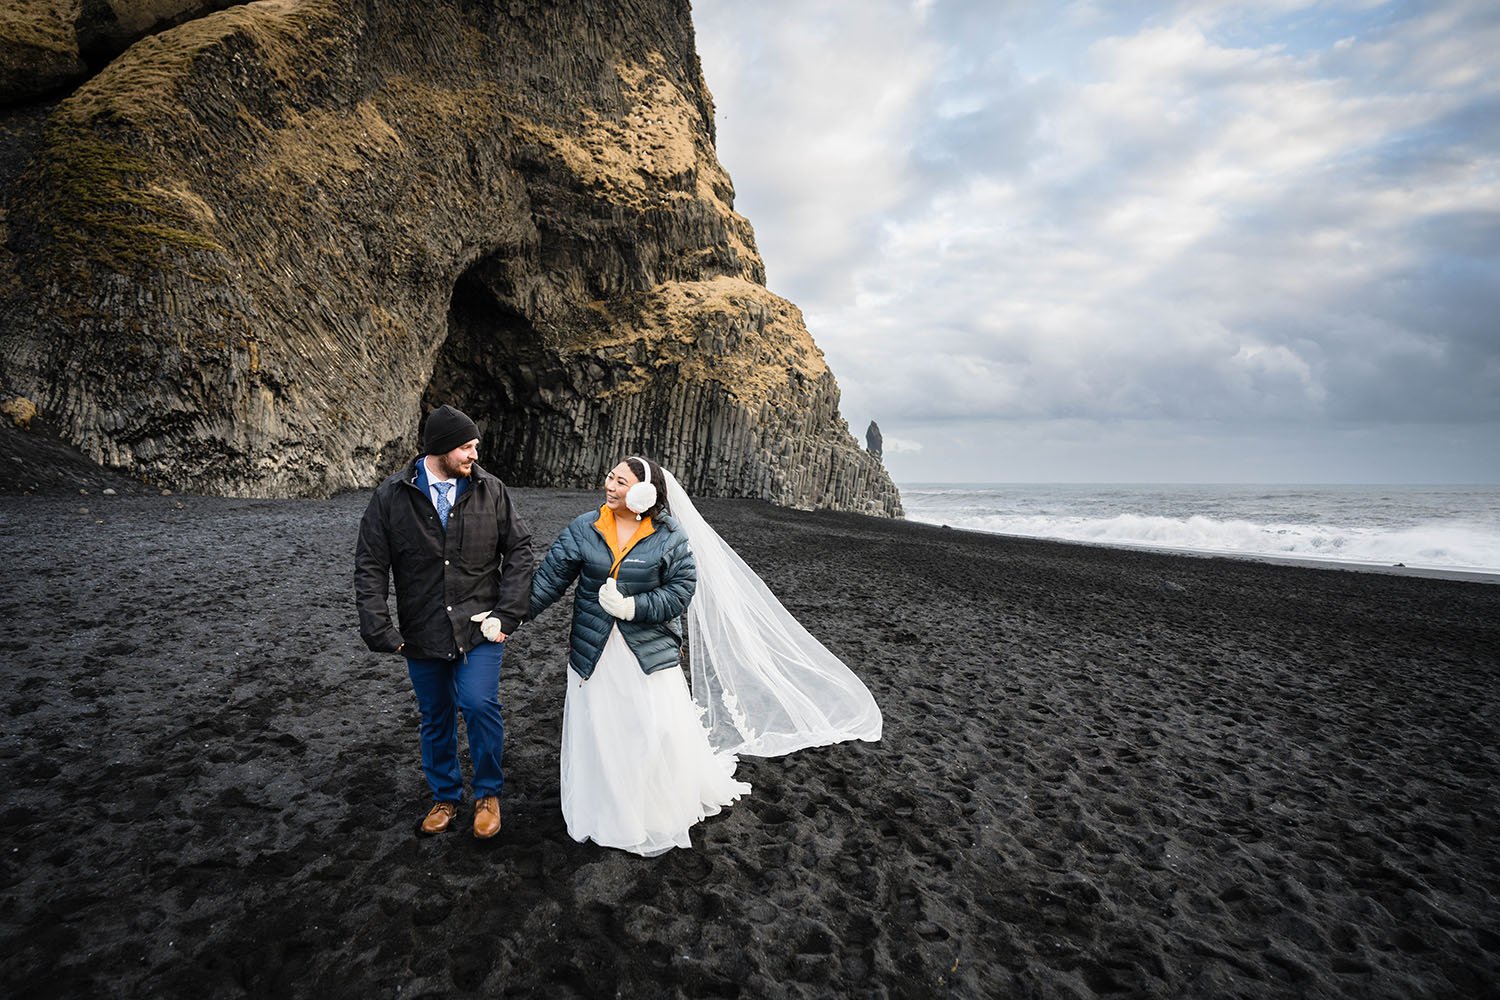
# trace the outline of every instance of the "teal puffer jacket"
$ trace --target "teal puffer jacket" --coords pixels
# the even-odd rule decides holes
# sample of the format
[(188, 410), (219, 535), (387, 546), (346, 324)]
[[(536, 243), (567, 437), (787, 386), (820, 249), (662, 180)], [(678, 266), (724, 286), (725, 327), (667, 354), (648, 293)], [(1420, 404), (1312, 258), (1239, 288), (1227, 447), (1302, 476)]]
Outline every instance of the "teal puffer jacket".
[(605, 611), (598, 602), (598, 591), (610, 574), (615, 557), (596, 524), (601, 514), (596, 510), (578, 516), (557, 538), (532, 580), (530, 615), (533, 619), (563, 596), (569, 585), (577, 578), (570, 643), (569, 667), (586, 680), (592, 673), (616, 624), (646, 673), (679, 665), (683, 638), (682, 617), (694, 593), (697, 581), (695, 561), (683, 531), (669, 513), (652, 520), (653, 533), (638, 541), (626, 554), (616, 576), (619, 593), (635, 597), (635, 617), (629, 621), (616, 619)]

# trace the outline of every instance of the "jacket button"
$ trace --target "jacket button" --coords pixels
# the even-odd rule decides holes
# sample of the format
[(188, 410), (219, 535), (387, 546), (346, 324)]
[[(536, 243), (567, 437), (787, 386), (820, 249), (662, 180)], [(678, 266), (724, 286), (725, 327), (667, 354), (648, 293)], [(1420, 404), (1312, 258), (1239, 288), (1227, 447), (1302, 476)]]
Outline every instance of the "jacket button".
[(450, 561), (448, 560), (444, 560), (444, 565), (446, 566), (450, 565)]
[(453, 611), (453, 607), (448, 605), (446, 609), (449, 613)]

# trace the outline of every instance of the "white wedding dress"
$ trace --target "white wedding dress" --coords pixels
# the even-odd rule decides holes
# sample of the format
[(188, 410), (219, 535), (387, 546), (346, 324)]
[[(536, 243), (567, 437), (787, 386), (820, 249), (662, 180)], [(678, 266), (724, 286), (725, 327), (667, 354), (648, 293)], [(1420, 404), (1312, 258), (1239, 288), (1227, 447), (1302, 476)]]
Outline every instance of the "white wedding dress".
[(771, 757), (848, 740), (879, 741), (883, 726), (882, 714), (868, 688), (843, 662), (803, 628), (764, 583), (704, 519), (671, 472), (663, 469), (668, 507), (686, 535), (696, 564), (697, 587), (686, 614), (692, 681), (691, 691), (681, 668), (668, 668), (646, 675), (617, 627), (613, 628), (595, 671), (586, 682), (568, 669), (561, 753), (561, 806), (571, 837), (650, 856), (690, 845), (689, 828), (752, 790), (750, 785), (733, 778), (739, 755)]
[(646, 674), (616, 626), (592, 675), (585, 681), (568, 669), (561, 747), (561, 807), (570, 837), (651, 857), (676, 847), (690, 848), (689, 828), (751, 791), (751, 785), (734, 779), (737, 756), (712, 750), (700, 707), (694, 702), (681, 669), (673, 666)]

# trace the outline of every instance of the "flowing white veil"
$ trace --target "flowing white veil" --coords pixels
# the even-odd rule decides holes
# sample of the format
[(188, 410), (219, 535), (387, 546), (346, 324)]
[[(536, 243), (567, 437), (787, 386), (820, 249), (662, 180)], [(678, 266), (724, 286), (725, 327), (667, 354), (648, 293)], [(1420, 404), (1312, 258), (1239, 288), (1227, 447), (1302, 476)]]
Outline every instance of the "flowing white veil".
[(694, 700), (702, 707), (714, 750), (754, 756), (775, 756), (852, 739), (877, 741), (882, 734), (882, 716), (872, 694), (847, 666), (802, 627), (764, 583), (701, 516), (674, 475), (663, 469), (669, 508), (685, 533), (697, 564), (698, 586), (687, 611), (691, 684)]

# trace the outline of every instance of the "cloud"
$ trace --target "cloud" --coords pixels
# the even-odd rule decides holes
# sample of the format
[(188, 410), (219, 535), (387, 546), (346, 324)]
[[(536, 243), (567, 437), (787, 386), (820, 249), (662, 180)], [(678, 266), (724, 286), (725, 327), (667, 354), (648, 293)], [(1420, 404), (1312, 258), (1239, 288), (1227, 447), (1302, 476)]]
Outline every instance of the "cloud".
[(891, 423), (1055, 421), (1362, 423), (1500, 422), (1500, 80), (1489, 68), (1500, 43), (1500, 7), (1456, 2), (1427, 4), (1413, 14), (1400, 5), (1188, 2), (1163, 10), (1154, 5), (933, 3), (731, 5), (695, 3), (707, 79), (721, 106), (721, 154), (741, 189), (741, 208), (756, 226), (773, 288), (800, 304), (843, 387), (846, 413)]
[[(1471, 424), (1397, 425), (1263, 421), (1248, 423), (1154, 420), (1103, 421), (1054, 418), (1002, 422), (954, 421), (892, 425), (894, 431), (924, 444), (917, 452), (885, 452), (885, 464), (899, 483), (944, 482), (1253, 482), (1386, 483), (1426, 481), (1495, 482), (1500, 479), (1500, 457), (1493, 450), (1494, 429)], [(1467, 470), (1467, 476), (1454, 477), (1454, 468)]]
[(939, 46), (920, 37), (920, 11), (905, 3), (887, 2), (867, 5), (699, 4), (694, 11), (701, 57), (719, 112), (719, 157), (733, 177), (754, 177), (754, 192), (737, 206), (755, 224), (771, 287), (801, 302), (845, 294), (850, 271), (872, 242), (880, 217), (907, 196), (912, 135), (926, 112), (920, 88), (935, 70)]
[(924, 450), (924, 446), (921, 442), (899, 437), (885, 437), (883, 443), (883, 454), (914, 454)]

